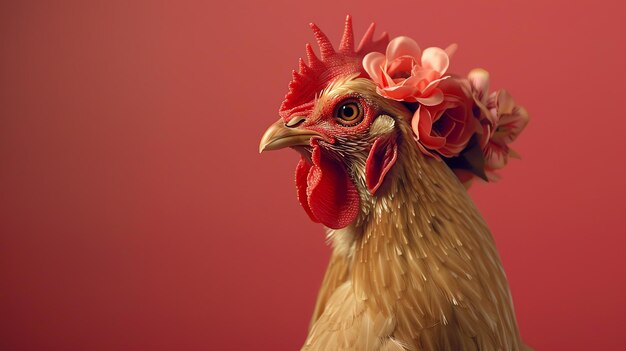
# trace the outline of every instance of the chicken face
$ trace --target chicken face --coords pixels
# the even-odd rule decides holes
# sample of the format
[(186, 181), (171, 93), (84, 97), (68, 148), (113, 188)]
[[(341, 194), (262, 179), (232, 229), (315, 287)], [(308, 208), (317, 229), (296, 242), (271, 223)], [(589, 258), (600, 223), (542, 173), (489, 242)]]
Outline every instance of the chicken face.
[(310, 44), (306, 45), (308, 65), (300, 58), (298, 72), (294, 71), (292, 80), (289, 84), (289, 90), (279, 110), (280, 119), (267, 130), (261, 141), (260, 151), (291, 147), (303, 155), (296, 169), (296, 180), (298, 199), (311, 219), (333, 229), (346, 227), (358, 217), (362, 200), (378, 191), (386, 174), (396, 160), (397, 150), (393, 129), (394, 121), (391, 117), (382, 117), (381, 100), (371, 80), (362, 78), (367, 76), (362, 65), (363, 57), (370, 52), (384, 50), (390, 38), (385, 34), (378, 40), (373, 39), (375, 25), (370, 25), (355, 51), (351, 17), (347, 16), (339, 47), (337, 51), (323, 32), (315, 24), (310, 24), (321, 54), (318, 59)]
[(296, 180), (298, 199), (311, 219), (333, 229), (346, 227), (356, 219), (361, 208), (360, 202), (376, 194), (384, 183), (385, 177), (397, 159), (399, 134), (396, 120), (402, 113), (400, 104), (395, 105), (383, 99), (376, 92), (375, 87), (371, 81), (352, 75), (338, 78), (321, 91), (311, 108), (303, 113), (292, 116), (286, 120), (280, 119), (267, 130), (260, 143), (260, 151), (290, 147), (301, 153), (301, 159), (296, 169)]

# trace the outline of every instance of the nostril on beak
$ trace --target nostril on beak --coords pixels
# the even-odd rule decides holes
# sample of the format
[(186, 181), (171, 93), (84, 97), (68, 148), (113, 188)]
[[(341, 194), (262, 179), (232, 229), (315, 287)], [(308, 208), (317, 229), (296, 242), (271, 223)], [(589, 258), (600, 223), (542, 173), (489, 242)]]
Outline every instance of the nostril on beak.
[(297, 127), (302, 124), (306, 121), (306, 117), (304, 116), (293, 116), (286, 124), (285, 122), (285, 126), (289, 128), (293, 128)]

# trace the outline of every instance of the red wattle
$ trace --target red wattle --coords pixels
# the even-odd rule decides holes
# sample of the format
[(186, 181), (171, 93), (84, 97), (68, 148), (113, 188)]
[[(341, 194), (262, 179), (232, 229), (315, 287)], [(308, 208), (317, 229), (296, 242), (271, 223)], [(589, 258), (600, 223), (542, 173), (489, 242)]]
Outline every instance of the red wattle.
[(317, 223), (321, 222), (315, 216), (311, 210), (308, 203), (307, 190), (307, 177), (312, 166), (309, 162), (307, 162), (304, 156), (302, 156), (296, 168), (296, 178), (297, 198), (307, 214), (308, 214), (312, 221)]
[[(317, 145), (313, 145), (312, 159), (313, 165), (310, 165), (302, 158), (296, 170), (298, 197), (305, 210), (314, 222), (320, 222), (332, 229), (339, 229), (347, 226), (356, 219), (359, 209), (359, 194), (353, 182), (342, 163), (338, 161)], [(306, 189), (303, 183), (304, 174), (307, 169), (306, 182)], [(306, 197), (306, 203), (302, 200)]]

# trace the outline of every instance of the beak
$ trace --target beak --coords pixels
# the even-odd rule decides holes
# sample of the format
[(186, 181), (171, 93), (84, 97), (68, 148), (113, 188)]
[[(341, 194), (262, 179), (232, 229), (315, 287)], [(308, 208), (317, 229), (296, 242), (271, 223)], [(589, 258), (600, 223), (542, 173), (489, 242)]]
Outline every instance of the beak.
[(316, 132), (296, 127), (288, 127), (281, 118), (273, 124), (267, 129), (262, 138), (259, 147), (259, 152), (282, 149), (282, 148), (296, 146), (310, 146), (310, 139), (313, 137), (318, 137), (322, 138), (322, 135)]

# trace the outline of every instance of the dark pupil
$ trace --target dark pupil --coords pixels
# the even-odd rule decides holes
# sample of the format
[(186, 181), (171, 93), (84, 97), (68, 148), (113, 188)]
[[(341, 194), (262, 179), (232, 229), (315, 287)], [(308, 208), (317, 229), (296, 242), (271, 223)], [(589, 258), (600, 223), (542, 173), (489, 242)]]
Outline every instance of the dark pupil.
[(342, 115), (347, 118), (353, 117), (353, 116), (355, 112), (353, 108), (349, 106), (343, 106), (342, 109)]

